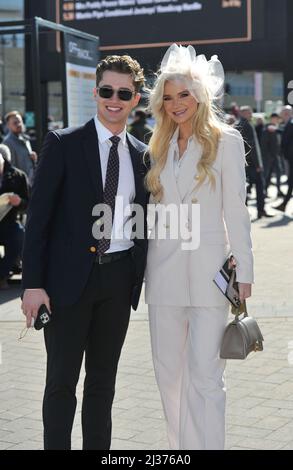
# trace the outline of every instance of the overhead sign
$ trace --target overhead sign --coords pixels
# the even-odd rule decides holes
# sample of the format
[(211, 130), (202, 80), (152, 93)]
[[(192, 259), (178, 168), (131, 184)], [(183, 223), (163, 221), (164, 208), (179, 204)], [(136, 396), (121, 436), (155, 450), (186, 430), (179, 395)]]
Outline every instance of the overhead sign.
[(61, 0), (61, 21), (68, 26), (73, 27), (100, 37), (102, 49), (157, 47), (166, 46), (175, 42), (183, 44), (202, 43), (238, 42), (251, 40), (251, 0), (203, 0), (199, 1), (189, 0), (100, 0), (96, 1), (80, 0)]
[(98, 41), (93, 41), (81, 38), (65, 33), (64, 36), (64, 43), (66, 74), (67, 107), (68, 123), (69, 126), (78, 126), (83, 124), (96, 114), (96, 103), (93, 97), (93, 89), (95, 86), (95, 74), (96, 68), (99, 58)]

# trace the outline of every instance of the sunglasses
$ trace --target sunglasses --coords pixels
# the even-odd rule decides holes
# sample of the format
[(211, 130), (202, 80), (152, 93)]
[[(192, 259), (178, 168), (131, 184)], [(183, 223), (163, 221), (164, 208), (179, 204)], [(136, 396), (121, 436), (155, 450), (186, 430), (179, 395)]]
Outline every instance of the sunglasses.
[(122, 89), (114, 90), (112, 87), (108, 86), (103, 86), (101, 87), (97, 87), (97, 90), (100, 97), (105, 99), (109, 99), (115, 94), (113, 93), (117, 93), (119, 99), (123, 101), (130, 101), (135, 94), (136, 93), (128, 89)]

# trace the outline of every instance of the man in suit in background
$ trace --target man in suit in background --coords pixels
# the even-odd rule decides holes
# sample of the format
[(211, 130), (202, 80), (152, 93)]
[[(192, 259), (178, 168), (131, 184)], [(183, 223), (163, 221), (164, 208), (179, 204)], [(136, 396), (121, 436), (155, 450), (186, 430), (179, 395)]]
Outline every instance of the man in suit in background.
[(276, 174), (277, 197), (283, 197), (284, 195), (281, 191), (281, 170), (280, 161), (281, 141), (279, 125), (280, 116), (276, 113), (272, 113), (270, 117), (270, 121), (265, 127), (263, 131), (261, 142), (262, 153), (264, 157), (265, 169), (265, 187), (266, 192), (271, 183), (271, 179), (273, 172)]
[(261, 151), (256, 131), (253, 124), (251, 122), (253, 114), (251, 106), (242, 106), (240, 109), (240, 114), (241, 118), (235, 127), (242, 135), (245, 145), (245, 149), (247, 162), (246, 175), (250, 186), (251, 185), (255, 184), (256, 188), (257, 202), (257, 207), (258, 219), (265, 217), (273, 217), (264, 210), (265, 203), (264, 194), (264, 182), (263, 173), (264, 169)]
[(145, 110), (141, 108), (142, 109), (136, 109), (134, 115), (134, 119), (133, 121), (129, 126), (127, 131), (139, 140), (147, 144), (149, 143), (150, 137), (151, 139), (153, 129), (148, 125), (146, 121), (147, 117), (147, 114)]
[[(136, 310), (141, 290), (147, 253), (146, 220), (145, 216), (148, 195), (144, 187), (144, 177), (147, 170), (143, 160), (145, 145), (126, 132), (126, 122), (130, 112), (138, 104), (140, 97), (139, 91), (144, 82), (143, 71), (138, 63), (129, 56), (109, 56), (98, 64), (96, 74), (96, 86), (94, 93), (97, 103), (97, 115), (82, 127), (49, 132), (45, 141), (36, 174), (28, 215), (23, 260), (23, 282), (24, 292), (22, 306), (29, 327), (41, 304), (45, 304), (51, 313), (51, 322), (45, 326), (44, 332), (47, 355), (47, 378), (43, 404), (44, 444), (45, 449), (70, 449), (72, 428), (76, 406), (75, 392), (84, 353), (86, 374), (84, 385), (82, 412), (83, 449), (109, 449), (111, 441), (111, 411), (114, 395), (117, 366), (128, 326), (131, 306)], [(143, 226), (143, 237), (134, 238), (131, 216), (126, 216), (117, 203), (116, 195), (123, 198), (123, 211), (128, 204), (136, 203), (144, 209)], [(96, 229), (106, 225), (106, 216), (95, 221), (92, 214), (93, 207), (101, 202), (111, 208), (113, 227), (109, 237), (97, 239), (92, 236)]]
[(24, 133), (24, 124), (20, 112), (16, 111), (8, 112), (5, 117), (6, 124), (9, 130), (8, 135), (4, 138), (4, 142), (9, 148), (11, 152), (11, 159), (12, 165), (26, 173), (30, 186), (33, 184), (34, 171), (37, 161), (37, 154), (32, 149), (29, 137), (28, 135)]

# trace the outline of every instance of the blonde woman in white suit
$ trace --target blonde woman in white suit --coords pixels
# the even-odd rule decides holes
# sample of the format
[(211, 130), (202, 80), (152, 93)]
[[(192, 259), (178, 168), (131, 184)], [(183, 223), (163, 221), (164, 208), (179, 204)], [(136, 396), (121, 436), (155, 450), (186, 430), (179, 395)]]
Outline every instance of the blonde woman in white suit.
[[(213, 101), (222, 89), (224, 81), (224, 71), (216, 56), (209, 61), (203, 56), (196, 56), (195, 49), (172, 45), (164, 56), (157, 80), (152, 91), (150, 104), (156, 123), (150, 143), (150, 153), (152, 165), (146, 180), (153, 204), (154, 222), (150, 236), (146, 275), (146, 301), (149, 306), (149, 314), (153, 361), (167, 424), (168, 439), (171, 449), (224, 449), (225, 437), (225, 386), (223, 376), (226, 362), (218, 356), (224, 329), (227, 323), (229, 305), (226, 299), (214, 284), (213, 279), (228, 255), (232, 251), (237, 263), (236, 271), (241, 301), (250, 297), (253, 280), (253, 259), (250, 232), (250, 218), (245, 204), (246, 196), (245, 155), (242, 137), (237, 131), (221, 123), (213, 109)], [(200, 234), (200, 244), (186, 244), (186, 237), (174, 236), (174, 218), (160, 221), (160, 208), (175, 207), (181, 211), (181, 224), (188, 228), (191, 236), (198, 230)], [(194, 204), (199, 208), (200, 220), (191, 220)], [(158, 234), (159, 223), (166, 229), (164, 238)]]

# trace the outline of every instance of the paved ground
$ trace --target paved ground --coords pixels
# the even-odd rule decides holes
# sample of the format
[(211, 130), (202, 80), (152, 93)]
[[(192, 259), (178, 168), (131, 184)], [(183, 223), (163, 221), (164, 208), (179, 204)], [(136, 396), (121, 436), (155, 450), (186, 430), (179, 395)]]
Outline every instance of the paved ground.
[[(256, 281), (253, 298), (249, 302), (250, 313), (257, 317), (265, 338), (265, 352), (252, 354), (244, 361), (228, 361), (226, 376), (227, 380), (227, 449), (293, 449), (293, 214), (293, 200), (286, 216), (278, 214), (275, 218), (253, 222), (253, 238), (256, 263)], [(45, 356), (41, 332), (30, 331), (22, 341), (18, 341), (18, 335), (23, 326), (23, 319), (19, 309), (18, 286), (0, 296), (0, 449), (42, 449), (41, 404), (44, 380)], [(142, 298), (139, 311), (133, 314), (119, 369), (113, 413), (113, 449), (125, 450), (146, 449), (168, 449), (161, 405), (153, 374), (146, 307)], [(81, 448), (80, 408), (78, 408), (73, 435), (73, 448)], [(83, 372), (78, 391), (80, 403)], [(252, 220), (256, 212), (251, 204)]]

